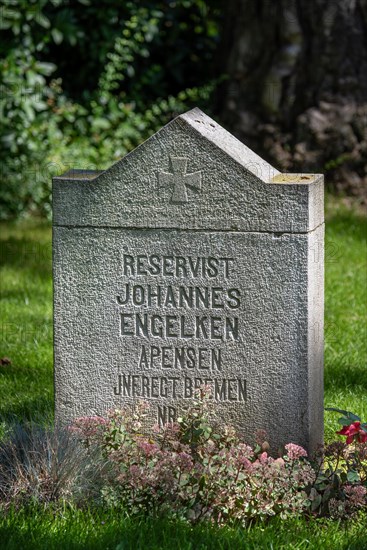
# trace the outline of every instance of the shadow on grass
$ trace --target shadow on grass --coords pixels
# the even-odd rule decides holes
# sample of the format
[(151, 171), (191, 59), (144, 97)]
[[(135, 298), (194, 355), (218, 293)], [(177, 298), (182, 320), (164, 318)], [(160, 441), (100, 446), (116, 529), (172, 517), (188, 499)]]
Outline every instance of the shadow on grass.
[[(343, 211), (341, 212), (337, 211), (327, 215), (325, 221), (327, 228), (331, 230), (332, 233), (336, 232), (340, 236), (344, 235), (362, 242), (366, 242), (367, 230), (367, 215), (365, 216), (356, 213), (352, 211)], [(329, 236), (327, 232), (325, 236)]]
[(325, 390), (336, 388), (359, 387), (367, 392), (367, 384), (366, 367), (362, 366), (352, 366), (346, 365), (344, 366), (330, 366), (325, 369)]
[(32, 420), (37, 423), (43, 424), (47, 421), (52, 420), (54, 415), (54, 398), (52, 394), (48, 395), (44, 395), (26, 399), (23, 400), (17, 404), (11, 404), (5, 407), (0, 407), (0, 423), (2, 422), (8, 425), (16, 423), (21, 423)]
[(18, 238), (11, 236), (6, 239), (0, 241), (0, 267), (5, 266), (13, 267), (22, 271), (27, 270), (34, 276), (45, 280), (51, 278), (51, 271), (52, 251), (51, 242), (46, 242), (42, 243), (35, 240), (24, 238)]

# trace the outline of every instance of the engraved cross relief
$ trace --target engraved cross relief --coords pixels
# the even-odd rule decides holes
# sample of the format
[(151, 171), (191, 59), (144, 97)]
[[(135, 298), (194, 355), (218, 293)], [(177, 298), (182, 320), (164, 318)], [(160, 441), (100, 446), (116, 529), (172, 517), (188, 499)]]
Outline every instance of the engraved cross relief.
[(160, 185), (173, 185), (173, 190), (171, 202), (175, 204), (182, 204), (188, 202), (187, 186), (195, 191), (199, 191), (201, 188), (201, 172), (186, 173), (187, 165), (189, 159), (186, 157), (176, 157), (170, 156), (172, 173), (160, 172), (158, 176)]

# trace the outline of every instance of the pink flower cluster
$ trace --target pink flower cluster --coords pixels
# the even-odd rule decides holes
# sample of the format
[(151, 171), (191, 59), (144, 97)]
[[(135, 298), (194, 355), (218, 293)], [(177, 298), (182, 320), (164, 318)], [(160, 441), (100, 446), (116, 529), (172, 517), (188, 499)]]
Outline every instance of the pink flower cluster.
[(333, 498), (330, 499), (329, 504), (329, 512), (331, 516), (336, 519), (341, 519), (352, 515), (354, 511), (362, 508), (367, 505), (366, 494), (367, 496), (367, 489), (360, 485), (355, 486), (349, 485), (344, 486), (345, 499), (344, 500)]
[[(342, 444), (331, 445), (321, 453), (318, 475), (308, 459), (306, 449), (294, 443), (287, 443), (283, 456), (274, 458), (268, 454), (270, 446), (263, 431), (256, 433), (257, 446), (253, 448), (241, 441), (232, 426), (220, 426), (216, 432), (208, 422), (205, 406), (209, 390), (204, 388), (191, 408), (175, 423), (166, 424), (162, 429), (156, 425), (149, 435), (144, 434), (144, 417), (147, 412), (147, 403), (141, 403), (134, 409), (109, 411), (106, 419), (98, 417), (83, 417), (76, 420), (70, 429), (88, 445), (97, 445), (110, 467), (103, 494), (108, 502), (119, 503), (129, 513), (162, 513), (195, 521), (205, 519), (221, 524), (235, 521), (244, 524), (254, 518), (264, 518), (275, 515), (285, 518), (307, 512), (320, 515), (327, 513), (336, 517), (350, 516), (366, 502), (365, 477), (360, 476), (364, 445), (348, 449), (349, 454), (345, 455), (346, 446)], [(340, 433), (347, 436), (347, 443), (353, 440), (365, 442), (365, 432), (356, 420), (349, 426), (342, 429)], [(356, 483), (348, 486), (340, 475), (340, 467), (353, 474)], [(339, 464), (339, 470), (334, 472), (326, 464)], [(338, 487), (338, 491), (330, 491), (330, 487)]]
[(366, 501), (367, 491), (366, 487), (359, 485), (356, 486), (348, 485), (344, 489), (347, 498), (350, 504), (356, 507), (361, 507), (367, 504)]
[[(228, 426), (223, 428), (219, 434), (212, 436), (212, 432), (195, 410), (179, 424), (168, 424), (163, 428), (156, 427), (150, 436), (145, 436), (141, 433), (142, 417), (145, 413), (144, 406), (137, 411), (111, 411), (102, 423), (99, 417), (77, 419), (73, 429), (88, 441), (99, 441), (105, 455), (115, 470), (111, 489), (115, 492), (115, 500), (120, 501), (130, 513), (142, 509), (159, 509), (169, 507), (172, 513), (192, 519), (208, 518), (220, 523), (235, 520), (245, 522), (252, 517), (264, 517), (281, 512), (284, 517), (300, 513), (307, 508), (307, 496), (305, 490), (314, 480), (314, 472), (309, 463), (300, 463), (298, 459), (307, 454), (303, 448), (293, 444), (287, 445), (287, 456), (274, 459), (264, 450), (258, 453), (251, 447), (240, 441), (234, 429)], [(269, 445), (263, 440), (262, 449), (268, 449)]]
[(67, 428), (69, 432), (74, 434), (84, 439), (88, 439), (92, 438), (96, 436), (109, 426), (109, 420), (99, 416), (83, 416), (85, 417), (80, 417), (74, 420), (72, 424)]
[(284, 446), (287, 452), (288, 457), (292, 460), (297, 460), (301, 458), (302, 457), (307, 457), (307, 453), (305, 449), (300, 446), (297, 445), (292, 443), (290, 443)]

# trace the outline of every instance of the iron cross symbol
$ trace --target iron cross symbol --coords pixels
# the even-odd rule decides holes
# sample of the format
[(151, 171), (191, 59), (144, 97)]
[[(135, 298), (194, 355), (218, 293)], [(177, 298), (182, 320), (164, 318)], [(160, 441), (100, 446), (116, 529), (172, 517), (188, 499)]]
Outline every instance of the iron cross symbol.
[(188, 202), (187, 190), (186, 185), (198, 192), (201, 188), (201, 173), (200, 171), (187, 174), (186, 172), (188, 160), (190, 160), (186, 157), (170, 157), (172, 173), (162, 172), (159, 173), (159, 183), (162, 185), (173, 185), (173, 192), (171, 202), (177, 204), (182, 204)]

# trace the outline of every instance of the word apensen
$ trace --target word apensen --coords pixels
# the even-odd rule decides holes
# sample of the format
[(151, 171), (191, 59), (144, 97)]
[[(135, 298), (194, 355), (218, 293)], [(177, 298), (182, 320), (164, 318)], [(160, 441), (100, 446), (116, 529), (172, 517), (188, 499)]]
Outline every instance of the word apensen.
[(152, 346), (148, 347), (143, 344), (139, 356), (139, 369), (173, 369), (180, 370), (184, 369), (195, 370), (222, 370), (222, 349), (220, 348), (187, 347), (163, 346)]
[[(228, 257), (182, 256), (151, 254), (123, 254), (122, 256), (122, 275), (128, 278), (115, 298), (120, 310), (120, 337), (125, 338), (136, 337), (154, 341), (154, 345), (146, 346), (143, 342), (137, 357), (137, 369), (139, 374), (119, 374), (113, 393), (127, 397), (142, 397), (162, 399), (186, 399), (194, 397), (194, 391), (204, 384), (210, 383), (213, 387), (213, 398), (218, 401), (246, 401), (246, 380), (234, 378), (207, 378), (183, 376), (183, 369), (194, 369), (190, 372), (206, 370), (222, 370), (222, 356), (220, 348), (207, 348), (202, 345), (203, 341), (221, 342), (239, 340), (239, 318), (234, 314), (241, 306), (241, 290), (226, 284), (227, 280), (234, 275), (234, 259)], [(151, 368), (168, 369), (182, 376), (153, 376), (144, 371)], [(168, 339), (192, 340), (190, 347), (167, 346)], [(176, 414), (174, 407), (167, 407), (167, 419)], [(158, 407), (158, 419), (162, 421), (163, 409)], [(213, 286), (214, 278), (220, 278), (221, 283)], [(152, 277), (159, 278), (158, 284), (153, 284)], [(159, 346), (159, 339), (165, 340)], [(182, 279), (188, 280), (187, 286)], [(162, 282), (166, 277), (167, 283)]]

